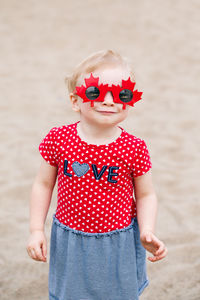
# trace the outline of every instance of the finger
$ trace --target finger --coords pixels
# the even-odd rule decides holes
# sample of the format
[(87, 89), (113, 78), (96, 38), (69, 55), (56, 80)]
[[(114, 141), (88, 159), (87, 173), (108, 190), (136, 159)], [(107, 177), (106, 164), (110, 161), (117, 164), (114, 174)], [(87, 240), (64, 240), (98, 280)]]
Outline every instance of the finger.
[(148, 257), (148, 260), (152, 262), (155, 262), (160, 260), (163, 258), (161, 256), (157, 257), (159, 256), (155, 256), (151, 257)]
[(161, 255), (164, 250), (165, 250), (165, 246), (163, 242), (161, 242), (159, 247), (157, 251), (156, 250), (155, 255), (157, 255), (157, 256)]
[(151, 262), (155, 262), (160, 260), (164, 258), (164, 256), (165, 258), (168, 252), (167, 248), (165, 248), (162, 254), (158, 255), (159, 256), (156, 255), (152, 257), (148, 257), (148, 258)]
[(37, 260), (42, 260), (43, 262), (44, 258), (42, 254), (42, 249), (39, 247), (38, 247), (35, 249), (36, 255)]
[(156, 237), (152, 242), (152, 246), (154, 250), (153, 253), (155, 255), (159, 255), (164, 251), (165, 247), (164, 243), (158, 239)]
[(152, 262), (156, 262), (158, 260), (154, 257), (148, 257), (148, 260)]
[(44, 261), (45, 261), (45, 257), (44, 259), (39, 253), (41, 252), (40, 250), (38, 251), (37, 249), (33, 248), (29, 248), (31, 247), (27, 248), (28, 255), (33, 259), (37, 261), (43, 260)]
[(45, 257), (47, 257), (47, 244), (45, 240), (42, 245), (42, 255)]
[(42, 247), (42, 254), (45, 260), (46, 260), (47, 254), (47, 246), (46, 242), (43, 242)]
[(36, 259), (36, 255), (34, 249), (33, 248), (29, 248), (28, 251), (29, 256), (33, 259)]
[(159, 260), (162, 259), (167, 256), (168, 251), (166, 247), (164, 250), (158, 257)]

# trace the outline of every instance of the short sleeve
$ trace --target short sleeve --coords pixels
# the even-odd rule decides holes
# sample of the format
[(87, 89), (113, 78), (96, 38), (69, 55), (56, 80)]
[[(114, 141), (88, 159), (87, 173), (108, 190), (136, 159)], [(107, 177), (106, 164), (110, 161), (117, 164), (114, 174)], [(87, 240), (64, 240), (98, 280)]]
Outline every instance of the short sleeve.
[(147, 148), (147, 146), (143, 139), (142, 141), (141, 139), (139, 146), (135, 149), (135, 155), (133, 165), (133, 177), (137, 177), (142, 175), (149, 171), (152, 167), (152, 165), (149, 152)]
[(53, 128), (52, 128), (42, 141), (39, 146), (39, 151), (42, 156), (49, 164), (53, 166), (57, 166), (58, 162), (57, 163), (58, 153), (58, 147), (57, 138), (58, 140), (57, 128), (55, 127)]

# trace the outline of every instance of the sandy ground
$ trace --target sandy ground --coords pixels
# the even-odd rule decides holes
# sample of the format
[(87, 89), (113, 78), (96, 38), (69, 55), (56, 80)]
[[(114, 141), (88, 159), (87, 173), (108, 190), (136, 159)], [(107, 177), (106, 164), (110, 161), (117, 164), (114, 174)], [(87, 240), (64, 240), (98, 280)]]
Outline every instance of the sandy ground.
[[(144, 98), (132, 110), (127, 120), (121, 124), (126, 130), (146, 141), (152, 157), (154, 182), (159, 200), (159, 213), (157, 225), (157, 235), (167, 243), (169, 254), (165, 260), (153, 264), (148, 261), (148, 270), (150, 285), (141, 296), (141, 300), (172, 300), (176, 299), (187, 300), (200, 300), (200, 253), (199, 192), (200, 134), (199, 114), (200, 104), (199, 100), (200, 88), (199, 80), (200, 66), (199, 62), (200, 44), (200, 0), (149, 0), (124, 0), (79, 0), (35, 1), (0, 0), (0, 18), (1, 54), (0, 58), (1, 90), (1, 150), (0, 195), (1, 211), (0, 228), (1, 300), (48, 300), (47, 284), (48, 272), (48, 264), (33, 261), (28, 257), (25, 247), (29, 232), (28, 226), (30, 189), (39, 165), (40, 157), (37, 147), (41, 140), (51, 127), (78, 121), (78, 115), (71, 110), (64, 81), (65, 76), (72, 71), (74, 66), (94, 51), (111, 48), (116, 50), (129, 59), (135, 73), (138, 89), (144, 91)], [(56, 204), (56, 192), (54, 194), (46, 225), (46, 232), (49, 242), (51, 220)]]

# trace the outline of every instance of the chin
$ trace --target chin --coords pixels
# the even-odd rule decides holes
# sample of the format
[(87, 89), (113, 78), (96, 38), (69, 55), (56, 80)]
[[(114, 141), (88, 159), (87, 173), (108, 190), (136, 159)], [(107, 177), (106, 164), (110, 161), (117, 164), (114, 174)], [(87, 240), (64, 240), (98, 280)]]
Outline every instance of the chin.
[(106, 125), (112, 126), (116, 126), (119, 122), (120, 124), (121, 120), (112, 120), (108, 118), (103, 118), (102, 120), (98, 120), (97, 123), (102, 126), (108, 126)]

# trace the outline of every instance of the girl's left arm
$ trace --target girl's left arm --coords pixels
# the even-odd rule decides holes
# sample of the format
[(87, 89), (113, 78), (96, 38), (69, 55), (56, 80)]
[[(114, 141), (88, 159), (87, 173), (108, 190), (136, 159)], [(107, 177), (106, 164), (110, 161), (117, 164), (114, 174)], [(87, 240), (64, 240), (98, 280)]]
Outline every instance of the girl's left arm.
[(134, 178), (134, 190), (136, 202), (137, 212), (137, 216), (140, 232), (140, 239), (142, 244), (144, 248), (153, 254), (153, 257), (148, 257), (149, 260), (153, 262), (157, 261), (163, 258), (167, 255), (167, 249), (162, 241), (159, 240), (155, 235), (155, 229), (157, 213), (157, 197), (155, 193), (152, 181), (152, 175), (150, 170), (146, 174)]

